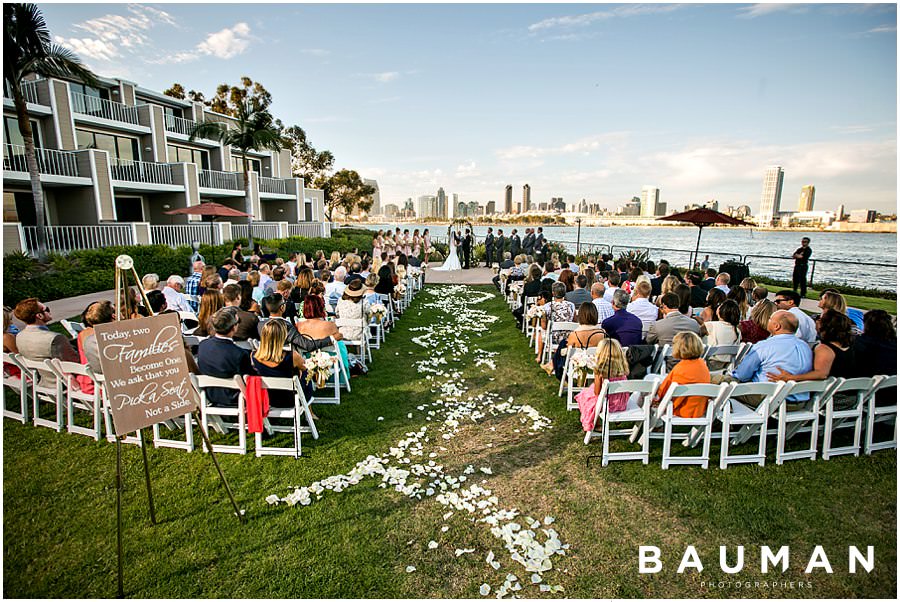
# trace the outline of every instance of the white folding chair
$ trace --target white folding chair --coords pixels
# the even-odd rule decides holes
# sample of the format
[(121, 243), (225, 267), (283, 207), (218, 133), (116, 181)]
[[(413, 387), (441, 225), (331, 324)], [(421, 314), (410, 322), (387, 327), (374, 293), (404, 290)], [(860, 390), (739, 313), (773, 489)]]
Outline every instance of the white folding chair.
[[(102, 399), (102, 386), (97, 380), (93, 372), (89, 366), (78, 363), (54, 359), (49, 361), (59, 379), (65, 384), (65, 402), (67, 414), (67, 429), (69, 433), (84, 434), (97, 440), (101, 439)], [(92, 427), (90, 428), (80, 426), (75, 423), (75, 410), (90, 412)], [(92, 392), (83, 391), (77, 379), (78, 376), (89, 379), (92, 386)]]
[[(232, 378), (217, 378), (209, 376), (191, 374), (191, 380), (200, 397), (201, 424), (208, 434), (210, 426), (221, 434), (225, 434), (229, 430), (236, 430), (238, 435), (238, 445), (218, 444), (212, 444), (213, 451), (223, 453), (247, 454), (247, 448), (246, 401), (244, 384), (240, 375)], [(237, 407), (221, 407), (210, 405), (207, 396), (207, 389), (213, 387), (237, 391)], [(208, 452), (204, 444), (203, 451)]]
[(349, 339), (345, 337), (342, 339), (345, 345), (357, 348), (360, 359), (364, 362), (371, 362), (371, 353), (368, 348), (368, 338), (366, 334), (368, 327), (365, 317), (362, 318), (336, 319), (335, 324), (339, 330), (342, 328), (360, 328), (361, 336), (357, 339)]
[[(349, 384), (349, 375), (343, 376), (343, 362), (337, 344), (321, 348), (319, 351), (325, 352), (337, 358), (337, 363), (332, 374), (328, 379), (323, 388), (316, 388), (312, 397), (309, 403), (317, 404), (340, 405), (341, 399), (341, 383), (345, 377)], [(326, 395), (326, 391), (331, 391), (331, 395)], [(304, 354), (306, 357), (310, 354)]]
[[(62, 389), (63, 381), (57, 377), (49, 360), (38, 361), (29, 359), (19, 354), (17, 358), (21, 366), (26, 369), (22, 374), (27, 374), (27, 378), (31, 384), (33, 425), (52, 428), (59, 432), (61, 431), (64, 423), (64, 398)], [(55, 419), (42, 418), (40, 414), (40, 403), (53, 404), (55, 411)]]
[(577, 385), (575, 381), (575, 371), (571, 365), (572, 358), (579, 354), (585, 354), (590, 357), (596, 356), (596, 346), (583, 349), (575, 348), (568, 348), (558, 394), (561, 397), (564, 390), (566, 391), (566, 410), (578, 409), (578, 407), (575, 396), (586, 387), (593, 386), (594, 375), (592, 370), (589, 372), (583, 386)]
[[(606, 467), (611, 460), (640, 460), (646, 465), (649, 461), (649, 437), (642, 437), (640, 451), (609, 452), (610, 437), (616, 435), (632, 435), (635, 426), (646, 433), (650, 430), (651, 406), (661, 381), (658, 377), (644, 380), (630, 380), (613, 382), (608, 380), (603, 382), (595, 410), (592, 430), (585, 434), (584, 443), (588, 445), (594, 437), (602, 437), (601, 465)], [(625, 409), (618, 412), (609, 411), (608, 398), (611, 394), (629, 393), (629, 398)], [(611, 423), (633, 423), (633, 428), (619, 429), (611, 429)], [(597, 429), (598, 420), (602, 422), (602, 430), (598, 434)]]
[[(863, 413), (868, 395), (880, 381), (879, 377), (872, 378), (865, 377), (861, 378), (839, 379), (825, 404), (825, 420), (824, 424), (822, 458), (828, 461), (832, 456), (850, 454), (858, 457), (860, 452), (861, 435), (863, 420)], [(832, 444), (832, 437), (836, 429), (843, 428), (851, 425), (853, 429), (853, 444), (835, 447)], [(847, 407), (835, 408), (836, 401), (846, 402)]]
[(702, 357), (708, 364), (712, 360), (716, 362), (725, 364), (720, 368), (714, 369), (710, 367), (710, 374), (724, 374), (729, 372), (736, 367), (736, 359), (740, 354), (743, 344), (736, 344), (732, 345), (720, 345), (706, 346)]
[[(776, 464), (781, 465), (785, 460), (802, 459), (816, 460), (817, 451), (819, 422), (819, 410), (827, 401), (831, 394), (831, 390), (837, 385), (837, 379), (830, 378), (825, 380), (796, 382), (790, 381), (791, 387), (788, 397), (804, 394), (808, 394), (809, 399), (805, 401), (794, 402), (785, 398), (778, 406), (778, 423), (776, 457)], [(802, 449), (791, 451), (785, 451), (787, 441), (802, 429), (808, 431), (810, 435), (809, 445)], [(774, 413), (776, 403), (770, 410)]]
[(536, 296), (526, 296), (523, 303), (522, 324), (522, 332), (529, 338), (535, 326), (529, 322), (531, 321), (526, 317), (527, 313), (531, 306), (536, 304), (538, 297)]
[(393, 301), (390, 294), (378, 294), (380, 301), (385, 307), (387, 311), (387, 314), (384, 319), (382, 325), (385, 332), (390, 332), (394, 325), (394, 312)]
[[(27, 369), (18, 361), (18, 355), (5, 352), (3, 354), (3, 385), (18, 393), (19, 397), (19, 410), (8, 409), (4, 399), (4, 408), (3, 413), (4, 417), (12, 418), (19, 421), (24, 424), (28, 421), (28, 388)], [(14, 376), (7, 374), (7, 368), (15, 368), (19, 370), (20, 375)]]
[[(730, 464), (753, 463), (764, 466), (766, 457), (767, 429), (771, 407), (780, 405), (791, 389), (790, 383), (780, 382), (768, 382), (762, 383), (753, 382), (733, 384), (727, 398), (717, 411), (716, 417), (722, 423), (720, 458), (720, 469), (726, 469)], [(753, 454), (730, 454), (730, 446), (750, 439), (746, 435), (751, 429), (759, 435), (757, 452)], [(755, 408), (737, 398), (749, 395), (763, 395), (764, 397)], [(739, 427), (743, 430), (732, 437), (732, 427)]]
[[(308, 402), (303, 393), (299, 377), (295, 376), (290, 378), (268, 377), (261, 377), (262, 388), (272, 391), (278, 390), (294, 392), (294, 406), (287, 408), (270, 407), (267, 418), (269, 422), (267, 429), (271, 432), (288, 432), (294, 434), (294, 447), (264, 446), (262, 433), (255, 433), (255, 454), (257, 458), (266, 455), (284, 455), (299, 458), (302, 452), (301, 433), (310, 433), (314, 439), (318, 439), (318, 434)], [(241, 379), (237, 377), (243, 393), (246, 397), (246, 379)], [(272, 424), (271, 420), (283, 420), (290, 421), (290, 425), (278, 424)], [(306, 420), (306, 426), (301, 426), (301, 420), (304, 416)]]
[(59, 321), (69, 334), (72, 339), (77, 338), (79, 332), (85, 329), (85, 327), (83, 323), (75, 321), (71, 321), (64, 319)]
[(566, 336), (578, 327), (577, 322), (566, 321), (548, 322), (547, 339), (544, 345), (542, 359), (542, 364), (550, 362), (554, 352), (559, 343), (554, 341), (554, 334), (561, 333)]
[[(660, 423), (664, 423), (664, 432), (662, 468), (667, 469), (673, 465), (701, 465), (704, 469), (708, 468), (712, 428), (716, 409), (723, 403), (733, 385), (725, 382), (719, 385), (707, 384), (698, 384), (680, 385), (672, 383), (661, 402), (655, 417), (653, 429)], [(707, 407), (703, 416), (695, 418), (678, 417), (674, 415), (674, 398), (701, 396), (707, 398)], [(683, 443), (688, 446), (693, 436), (695, 446), (701, 439), (703, 444), (700, 456), (686, 455), (673, 455), (671, 451), (672, 441), (675, 436), (683, 437)], [(691, 431), (684, 433), (674, 433), (674, 427), (691, 427)], [(649, 432), (645, 432), (643, 439), (648, 437)], [(695, 428), (701, 433), (697, 438)]]
[(665, 344), (661, 346), (657, 345), (658, 350), (655, 355), (653, 365), (649, 372), (656, 375), (665, 376), (668, 372), (668, 361), (672, 356), (673, 350), (671, 344)]
[[(868, 455), (877, 450), (897, 448), (897, 397), (896, 393), (897, 383), (897, 375), (883, 376), (872, 389), (867, 400), (867, 426), (865, 448), (865, 453)], [(882, 441), (874, 442), (874, 431), (876, 423), (887, 422), (894, 421), (893, 438)], [(892, 388), (896, 391), (892, 394), (883, 394), (883, 400), (888, 403), (879, 403), (877, 398), (879, 393)]]

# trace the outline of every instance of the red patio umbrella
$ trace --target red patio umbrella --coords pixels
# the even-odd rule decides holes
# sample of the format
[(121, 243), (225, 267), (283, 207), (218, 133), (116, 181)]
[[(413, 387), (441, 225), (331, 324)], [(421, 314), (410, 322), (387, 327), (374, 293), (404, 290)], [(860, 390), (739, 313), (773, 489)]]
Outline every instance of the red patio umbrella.
[(211, 232), (211, 242), (215, 241), (214, 232), (214, 222), (217, 217), (253, 217), (244, 212), (215, 202), (210, 201), (199, 203), (201, 204), (167, 211), (163, 213), (171, 215), (190, 215), (211, 216), (210, 226)]
[(658, 218), (657, 219), (663, 221), (674, 221), (691, 223), (699, 227), (696, 249), (693, 257), (690, 262), (690, 267), (693, 267), (694, 261), (698, 258), (700, 241), (703, 227), (719, 224), (725, 225), (746, 226), (754, 226), (752, 224), (708, 208), (699, 208)]

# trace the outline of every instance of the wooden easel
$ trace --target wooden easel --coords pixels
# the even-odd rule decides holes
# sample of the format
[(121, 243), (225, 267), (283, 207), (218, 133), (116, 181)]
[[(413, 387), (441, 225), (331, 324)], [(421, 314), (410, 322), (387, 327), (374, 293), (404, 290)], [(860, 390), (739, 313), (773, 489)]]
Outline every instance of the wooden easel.
[[(115, 317), (116, 321), (128, 319), (132, 316), (124, 316), (123, 294), (130, 294), (128, 280), (132, 275), (150, 316), (154, 314), (131, 257), (127, 255), (119, 255), (115, 261)], [(117, 597), (124, 598), (124, 590), (122, 508), (122, 492), (124, 488), (122, 473), (122, 465), (121, 442), (125, 435), (121, 436), (116, 435), (116, 481), (117, 501), (116, 505), (117, 519)], [(194, 410), (191, 415), (199, 427), (202, 438), (233, 507), (239, 522), (245, 522), (244, 511), (238, 506), (232, 491), (218, 462), (206, 430), (203, 426), (198, 410)], [(157, 523), (150, 478), (148, 455), (144, 430), (142, 427), (139, 432), (151, 525)], [(185, 428), (192, 428), (191, 424), (186, 424)]]

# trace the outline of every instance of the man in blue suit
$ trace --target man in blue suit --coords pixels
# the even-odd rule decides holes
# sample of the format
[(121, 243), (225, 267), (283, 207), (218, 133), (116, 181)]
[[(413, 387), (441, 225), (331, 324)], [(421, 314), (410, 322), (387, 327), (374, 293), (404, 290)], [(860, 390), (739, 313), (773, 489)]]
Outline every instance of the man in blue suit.
[[(236, 346), (232, 338), (237, 329), (238, 323), (237, 313), (233, 307), (225, 307), (213, 314), (212, 325), (216, 334), (199, 343), (197, 363), (201, 374), (218, 378), (230, 379), (236, 375), (248, 375), (254, 372), (251, 364), (249, 351)], [(230, 389), (211, 387), (206, 389), (206, 396), (209, 404), (218, 407), (237, 407), (238, 391)]]

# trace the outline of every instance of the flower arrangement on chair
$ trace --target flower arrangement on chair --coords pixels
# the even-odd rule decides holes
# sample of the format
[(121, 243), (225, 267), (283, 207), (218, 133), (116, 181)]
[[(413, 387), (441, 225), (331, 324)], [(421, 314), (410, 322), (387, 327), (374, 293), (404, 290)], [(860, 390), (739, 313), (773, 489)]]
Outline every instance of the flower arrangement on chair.
[(327, 380), (334, 372), (338, 360), (337, 356), (331, 355), (322, 351), (314, 351), (306, 361), (307, 373), (306, 378), (307, 382), (315, 382), (316, 387), (320, 389), (325, 387)]

